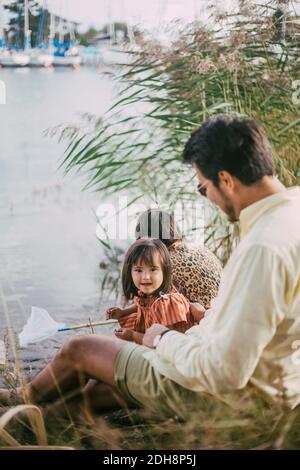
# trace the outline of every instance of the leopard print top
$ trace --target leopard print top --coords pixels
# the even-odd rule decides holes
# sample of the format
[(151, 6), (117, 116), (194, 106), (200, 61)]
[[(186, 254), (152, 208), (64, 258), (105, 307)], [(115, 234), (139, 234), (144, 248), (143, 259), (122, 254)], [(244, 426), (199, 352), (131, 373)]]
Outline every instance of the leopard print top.
[(171, 257), (173, 283), (182, 294), (191, 302), (200, 302), (206, 309), (210, 307), (211, 301), (217, 295), (219, 286), (222, 267), (216, 256), (206, 247), (199, 247), (188, 242), (176, 241), (169, 249), (170, 259)]

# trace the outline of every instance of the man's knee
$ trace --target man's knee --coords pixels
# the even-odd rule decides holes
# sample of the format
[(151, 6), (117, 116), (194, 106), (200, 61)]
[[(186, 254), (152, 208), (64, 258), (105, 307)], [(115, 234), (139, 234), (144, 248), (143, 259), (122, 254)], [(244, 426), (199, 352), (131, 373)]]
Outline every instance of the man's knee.
[(82, 354), (83, 356), (84, 352), (86, 341), (85, 337), (81, 337), (75, 338), (77, 337), (73, 338), (70, 338), (72, 339), (66, 341), (59, 352), (60, 357), (64, 360), (70, 362), (70, 365), (71, 363), (73, 367), (79, 367), (81, 362)]
[(118, 338), (98, 335), (85, 335), (87, 336), (76, 337), (66, 341), (59, 352), (59, 356), (74, 369), (81, 370), (88, 370), (95, 359), (102, 361), (107, 364), (115, 360), (115, 358), (119, 351), (124, 346), (124, 341)]

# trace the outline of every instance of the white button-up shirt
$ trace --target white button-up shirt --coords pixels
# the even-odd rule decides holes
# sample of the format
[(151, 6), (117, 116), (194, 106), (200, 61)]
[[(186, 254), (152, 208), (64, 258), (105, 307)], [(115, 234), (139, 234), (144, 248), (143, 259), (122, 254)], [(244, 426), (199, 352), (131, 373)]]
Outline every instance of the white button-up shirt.
[(212, 306), (200, 324), (191, 328), (184, 334), (173, 331), (163, 336), (156, 350), (143, 354), (159, 372), (187, 388), (196, 391), (203, 391), (219, 396), (244, 387), (249, 381), (276, 399), (283, 398), (293, 408), (300, 402), (300, 187), (293, 187), (260, 200), (244, 209), (240, 214), (241, 230), (241, 241), (235, 250), (223, 271), (219, 293)]

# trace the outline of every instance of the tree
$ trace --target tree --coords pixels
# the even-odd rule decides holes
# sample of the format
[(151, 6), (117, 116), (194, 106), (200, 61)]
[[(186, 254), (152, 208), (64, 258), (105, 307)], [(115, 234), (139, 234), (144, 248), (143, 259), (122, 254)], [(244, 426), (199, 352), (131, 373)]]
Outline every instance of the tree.
[(86, 32), (82, 33), (77, 33), (77, 35), (76, 36), (80, 44), (84, 46), (87, 46), (92, 43), (95, 39), (101, 32), (101, 31), (94, 29), (96, 28), (90, 27)]

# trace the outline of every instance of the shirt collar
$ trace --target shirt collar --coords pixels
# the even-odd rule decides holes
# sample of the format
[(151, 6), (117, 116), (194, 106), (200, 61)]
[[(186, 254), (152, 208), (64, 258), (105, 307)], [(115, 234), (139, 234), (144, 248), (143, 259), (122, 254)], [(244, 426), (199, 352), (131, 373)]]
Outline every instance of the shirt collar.
[(264, 198), (254, 203), (242, 210), (240, 214), (240, 218), (241, 238), (245, 236), (250, 230), (257, 221), (259, 219), (266, 213), (270, 210), (277, 206), (292, 200), (292, 199), (297, 198), (300, 200), (300, 187), (296, 186), (295, 187), (291, 187), (267, 197)]

